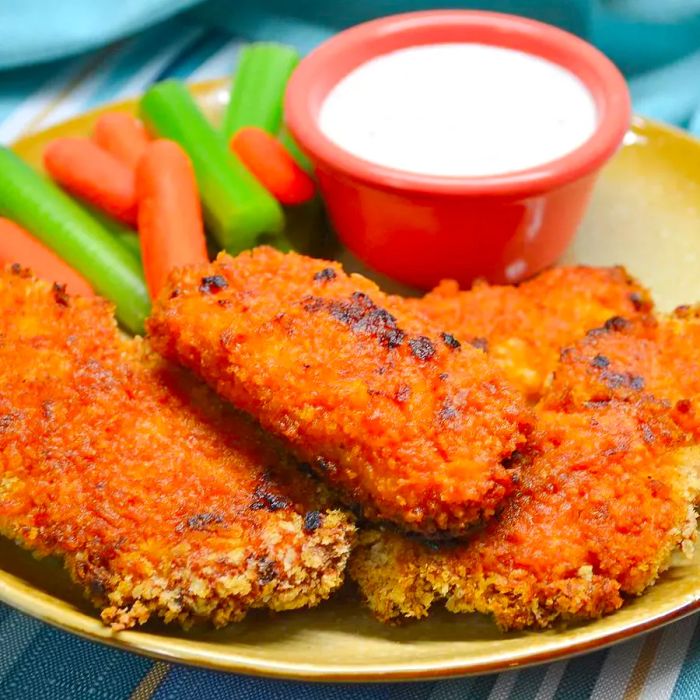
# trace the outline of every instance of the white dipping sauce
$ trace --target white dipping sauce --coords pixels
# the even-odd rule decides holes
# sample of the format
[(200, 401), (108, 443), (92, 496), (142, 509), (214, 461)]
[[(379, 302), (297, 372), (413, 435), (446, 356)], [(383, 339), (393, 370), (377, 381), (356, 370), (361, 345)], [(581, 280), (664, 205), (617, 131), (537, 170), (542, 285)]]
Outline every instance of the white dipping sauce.
[(527, 169), (556, 159), (579, 147), (593, 134), (597, 125), (597, 110), (590, 92), (573, 73), (552, 62), (517, 50), (473, 43), (448, 43), (412, 47), (379, 56), (355, 68), (334, 87), (324, 101), (320, 113), (320, 128), (329, 139), (345, 150), (368, 161), (408, 172), (442, 176), (487, 176)]

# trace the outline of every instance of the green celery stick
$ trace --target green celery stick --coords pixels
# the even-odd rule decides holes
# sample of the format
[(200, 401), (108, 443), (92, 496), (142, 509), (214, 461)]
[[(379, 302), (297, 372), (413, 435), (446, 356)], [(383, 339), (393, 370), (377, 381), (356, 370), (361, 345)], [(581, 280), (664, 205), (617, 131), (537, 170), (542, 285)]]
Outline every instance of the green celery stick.
[(258, 126), (273, 135), (277, 135), (282, 122), (283, 100), (287, 81), (301, 58), (296, 50), (288, 46), (272, 43), (253, 43), (242, 49), (231, 87), (231, 97), (224, 117), (222, 129), (227, 141), (243, 126)]
[(208, 227), (222, 247), (234, 254), (257, 245), (259, 237), (265, 234), (281, 234), (284, 227), (284, 217), (281, 207), (229, 149), (223, 135), (215, 130), (199, 109), (185, 85), (177, 81), (169, 80), (152, 86), (142, 98), (140, 105), (141, 116), (151, 130), (161, 136), (178, 142), (188, 154), (193, 164), (202, 202), (205, 219)]
[(312, 165), (306, 155), (305, 155), (289, 132), (286, 127), (282, 127), (279, 137), (280, 142), (281, 142), (300, 167), (308, 173), (312, 173), (313, 169)]
[(111, 232), (114, 238), (134, 256), (137, 261), (141, 264), (141, 253), (139, 237), (136, 233), (126, 228), (119, 228), (121, 229), (116, 229)]
[(76, 200), (76, 203), (95, 219), (118, 241), (141, 263), (141, 256), (140, 243), (138, 235), (135, 231), (113, 218), (94, 207), (82, 201)]
[(0, 215), (15, 221), (33, 234), (88, 280), (97, 293), (112, 301), (116, 306), (117, 317), (126, 329), (134, 333), (143, 333), (144, 322), (150, 310), (150, 301), (138, 261), (124, 246), (114, 239), (104, 227), (51, 181), (43, 177), (7, 148), (0, 147)]

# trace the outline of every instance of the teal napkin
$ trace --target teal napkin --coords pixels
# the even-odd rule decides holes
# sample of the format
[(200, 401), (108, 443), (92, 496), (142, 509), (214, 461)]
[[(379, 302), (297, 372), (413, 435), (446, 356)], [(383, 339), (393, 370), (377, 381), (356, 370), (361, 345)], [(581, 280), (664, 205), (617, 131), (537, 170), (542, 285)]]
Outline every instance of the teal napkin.
[(558, 25), (595, 43), (615, 61), (628, 77), (636, 111), (645, 115), (686, 127), (700, 134), (700, 0), (465, 0), (447, 3), (443, 0), (213, 0), (75, 0), (51, 3), (46, 0), (0, 1), (0, 69), (46, 61), (95, 48), (184, 12), (186, 21), (224, 29), (245, 39), (274, 39), (290, 42), (306, 52), (335, 31), (370, 18), (402, 11), (450, 6), (489, 9), (526, 15)]

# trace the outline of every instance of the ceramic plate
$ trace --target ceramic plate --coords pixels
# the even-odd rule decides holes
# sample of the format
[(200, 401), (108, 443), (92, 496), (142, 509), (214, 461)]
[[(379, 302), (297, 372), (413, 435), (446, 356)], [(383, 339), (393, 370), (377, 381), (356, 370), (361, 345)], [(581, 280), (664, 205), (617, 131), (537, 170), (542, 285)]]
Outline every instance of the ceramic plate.
[[(654, 628), (700, 609), (700, 553), (692, 560), (678, 560), (647, 594), (626, 604), (622, 610), (606, 618), (557, 631), (501, 633), (489, 619), (480, 615), (456, 616), (437, 609), (429, 619), (397, 628), (380, 625), (363, 609), (350, 588), (317, 609), (275, 615), (256, 612), (243, 622), (218, 631), (202, 629), (186, 633), (177, 628), (150, 623), (144, 630), (114, 633), (103, 626), (92, 608), (72, 586), (57, 561), (37, 561), (10, 542), (0, 539), (0, 600), (49, 623), (91, 639), (163, 659), (229, 671), (313, 680), (367, 680), (416, 679), (489, 672), (557, 659), (598, 648)], [(700, 298), (700, 144), (678, 131), (637, 119), (618, 155), (602, 174), (587, 218), (565, 261), (605, 265), (622, 263), (652, 289), (662, 309)], [(86, 134), (94, 118), (94, 112), (18, 142), (16, 152), (38, 165), (44, 145), (58, 135)], [(195, 89), (203, 107), (215, 120), (227, 98), (224, 81), (199, 85)], [(118, 108), (134, 111), (135, 103), (122, 103)]]

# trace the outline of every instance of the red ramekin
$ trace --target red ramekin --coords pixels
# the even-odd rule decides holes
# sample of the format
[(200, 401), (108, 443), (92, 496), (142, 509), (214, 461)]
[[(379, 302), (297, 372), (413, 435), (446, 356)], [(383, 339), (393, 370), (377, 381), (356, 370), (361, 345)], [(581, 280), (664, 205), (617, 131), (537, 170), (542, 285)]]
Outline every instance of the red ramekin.
[[(553, 264), (567, 247), (579, 225), (600, 168), (619, 148), (631, 118), (630, 98), (623, 76), (602, 53), (578, 37), (549, 25), (516, 16), (481, 11), (447, 10), (401, 14), (371, 21), (339, 33), (302, 60), (288, 84), (285, 101), (286, 123), (292, 135), (312, 161), (332, 224), (348, 249), (372, 268), (406, 284), (428, 289), (443, 278), (453, 278), (466, 287), (478, 276), (493, 282), (515, 282)], [(521, 171), (482, 177), (453, 177), (416, 174), (375, 164), (357, 157), (331, 142), (320, 130), (318, 119), (322, 103), (332, 88), (355, 67), (379, 55), (410, 46), (454, 42), (474, 42), (516, 49), (548, 59), (572, 71), (588, 87), (598, 110), (598, 127), (592, 136), (581, 146), (556, 160)]]

